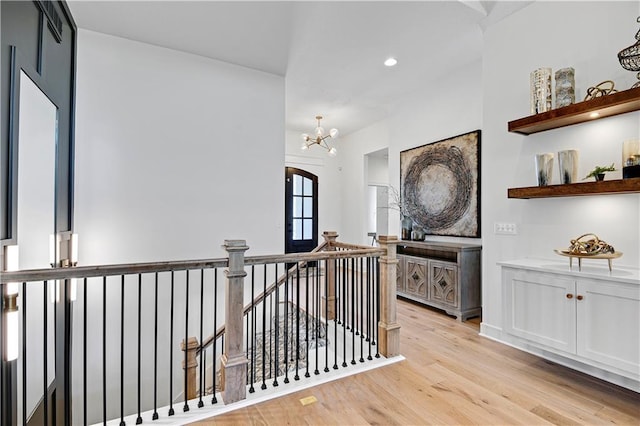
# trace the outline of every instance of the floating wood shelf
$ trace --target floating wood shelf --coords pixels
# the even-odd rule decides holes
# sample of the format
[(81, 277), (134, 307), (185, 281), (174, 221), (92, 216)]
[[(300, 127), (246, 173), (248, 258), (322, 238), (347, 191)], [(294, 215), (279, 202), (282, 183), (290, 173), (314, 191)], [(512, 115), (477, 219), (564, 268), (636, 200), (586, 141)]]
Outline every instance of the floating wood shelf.
[[(634, 111), (640, 110), (640, 87), (631, 89), (566, 106), (561, 108), (511, 121), (508, 124), (508, 131), (525, 135), (529, 135), (535, 133), (576, 124), (584, 122)], [(591, 117), (597, 112), (597, 117)]]
[(508, 188), (508, 198), (528, 199), (533, 198), (570, 197), (575, 196), (594, 195), (621, 194), (640, 193), (640, 178), (630, 178), (626, 179), (614, 180), (596, 182), (596, 181), (582, 183), (555, 185), (527, 187), (513, 188)]

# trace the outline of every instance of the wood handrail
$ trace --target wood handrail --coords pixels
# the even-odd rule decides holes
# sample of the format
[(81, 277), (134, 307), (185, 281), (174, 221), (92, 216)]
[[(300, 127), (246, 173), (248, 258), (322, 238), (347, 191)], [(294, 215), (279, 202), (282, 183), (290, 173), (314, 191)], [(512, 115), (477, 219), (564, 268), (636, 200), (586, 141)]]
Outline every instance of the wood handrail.
[(329, 251), (302, 253), (296, 253), (273, 256), (255, 256), (246, 258), (246, 265), (272, 263), (284, 263), (309, 262), (321, 260), (345, 258), (350, 257), (356, 257), (377, 256), (384, 255), (385, 250), (373, 247), (367, 248), (358, 248), (346, 251)]
[(74, 267), (24, 270), (0, 273), (0, 283), (4, 284), (10, 282), (29, 282), (49, 280), (60, 280), (74, 278), (83, 278), (124, 275), (159, 272), (190, 270), (228, 267), (228, 258), (218, 258), (216, 259), (188, 260), (184, 261), (171, 261), (140, 263)]
[(352, 244), (343, 242), (333, 241), (330, 246), (337, 248), (341, 248), (349, 250), (382, 250), (380, 249), (375, 247), (369, 246)]
[[(60, 268), (47, 268), (4, 272), (0, 273), (0, 284), (12, 282), (29, 282), (49, 280), (60, 280), (74, 278), (84, 278), (173, 271), (205, 269), (228, 267), (228, 258), (209, 259), (122, 264)], [(246, 265), (250, 265), (270, 263), (286, 263), (307, 262), (356, 256), (374, 256), (384, 254), (384, 249), (338, 243), (332, 244), (336, 247), (352, 249), (348, 251), (319, 251), (326, 248), (326, 243), (322, 243), (316, 250), (308, 253), (294, 253), (279, 255), (252, 256), (246, 258)]]

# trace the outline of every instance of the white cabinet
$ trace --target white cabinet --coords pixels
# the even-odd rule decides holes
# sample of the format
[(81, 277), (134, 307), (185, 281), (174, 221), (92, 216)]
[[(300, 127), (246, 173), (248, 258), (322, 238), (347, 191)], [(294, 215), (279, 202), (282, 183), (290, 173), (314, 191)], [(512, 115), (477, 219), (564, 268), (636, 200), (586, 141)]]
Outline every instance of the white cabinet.
[(516, 267), (503, 263), (502, 276), (503, 316), (503, 340), (512, 345), (555, 361), (638, 391), (640, 387), (640, 281), (614, 279), (605, 275), (601, 277), (585, 276), (569, 270), (562, 273)]
[(536, 343), (560, 350), (573, 353), (576, 347), (576, 308), (573, 296), (575, 289), (575, 280), (562, 277), (551, 276), (529, 271), (518, 271), (504, 268), (503, 272), (504, 316), (504, 330), (508, 333)]
[(577, 284), (576, 300), (577, 334), (577, 354), (584, 357), (612, 366), (638, 376), (640, 369), (640, 291), (636, 288), (626, 287), (610, 283), (587, 280), (580, 280)]

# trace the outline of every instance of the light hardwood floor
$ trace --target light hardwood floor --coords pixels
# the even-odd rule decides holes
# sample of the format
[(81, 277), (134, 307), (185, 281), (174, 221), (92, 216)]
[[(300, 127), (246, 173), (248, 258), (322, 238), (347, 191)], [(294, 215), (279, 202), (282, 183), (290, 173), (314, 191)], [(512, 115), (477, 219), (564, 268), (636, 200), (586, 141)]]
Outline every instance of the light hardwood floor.
[[(401, 326), (401, 353), (406, 357), (404, 361), (329, 383), (225, 414), (196, 424), (201, 425), (264, 425), (449, 425), (468, 424), (501, 425), (521, 424), (592, 425), (601, 424), (640, 425), (640, 394), (618, 387), (479, 336), (477, 320), (460, 323), (438, 311), (408, 302), (398, 300), (398, 319)], [(300, 400), (312, 396), (318, 401), (304, 406)]]

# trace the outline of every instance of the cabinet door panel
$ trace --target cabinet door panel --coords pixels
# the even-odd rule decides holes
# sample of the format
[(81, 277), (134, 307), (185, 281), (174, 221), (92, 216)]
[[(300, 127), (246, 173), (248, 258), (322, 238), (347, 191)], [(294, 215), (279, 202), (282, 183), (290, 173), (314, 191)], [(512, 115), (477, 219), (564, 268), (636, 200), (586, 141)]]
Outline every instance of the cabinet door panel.
[(636, 287), (630, 287), (583, 280), (579, 280), (576, 293), (583, 298), (577, 301), (577, 318), (578, 322), (577, 349), (577, 354), (634, 374), (637, 379), (639, 375), (640, 353), (640, 289)]
[(407, 257), (405, 259), (405, 293), (425, 299), (427, 298), (427, 273), (426, 260), (421, 258)]
[(503, 284), (504, 328), (507, 333), (553, 348), (568, 352), (575, 353), (576, 332), (575, 301), (574, 296), (575, 280), (526, 271), (518, 271), (504, 268)]
[(429, 297), (430, 301), (453, 307), (459, 307), (458, 273), (458, 269), (455, 263), (436, 261), (429, 261)]

